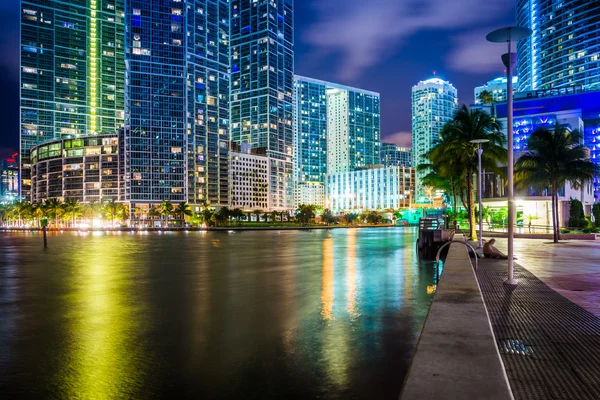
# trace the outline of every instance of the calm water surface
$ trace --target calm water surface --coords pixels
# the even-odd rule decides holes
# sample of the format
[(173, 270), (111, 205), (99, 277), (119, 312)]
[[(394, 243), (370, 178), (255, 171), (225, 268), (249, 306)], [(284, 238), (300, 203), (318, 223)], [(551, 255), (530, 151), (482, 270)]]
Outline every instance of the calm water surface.
[(301, 231), (179, 233), (161, 234), (100, 233), (90, 234), (63, 233), (49, 236), (49, 249), (44, 252), (40, 235), (31, 233), (0, 233), (0, 397), (71, 398), (284, 398), (397, 399), (431, 301), (434, 276), (431, 264), (419, 263), (414, 246), (416, 231), (399, 228), (372, 229)]

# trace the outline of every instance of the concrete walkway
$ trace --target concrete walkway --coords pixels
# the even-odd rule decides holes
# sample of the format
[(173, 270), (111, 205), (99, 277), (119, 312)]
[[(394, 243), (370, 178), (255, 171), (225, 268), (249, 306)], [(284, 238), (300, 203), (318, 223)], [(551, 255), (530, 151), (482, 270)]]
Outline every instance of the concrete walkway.
[(450, 247), (442, 276), (435, 295), (420, 338), (415, 355), (400, 398), (404, 400), (413, 399), (424, 399), (499, 400), (512, 399), (511, 393), (481, 295), (466, 248), (460, 243), (454, 243)]
[[(515, 254), (518, 258), (519, 264), (560, 294), (600, 318), (600, 241), (567, 241), (555, 244), (547, 240), (523, 239), (516, 239), (515, 244)], [(497, 239), (497, 248), (506, 253), (507, 239)]]

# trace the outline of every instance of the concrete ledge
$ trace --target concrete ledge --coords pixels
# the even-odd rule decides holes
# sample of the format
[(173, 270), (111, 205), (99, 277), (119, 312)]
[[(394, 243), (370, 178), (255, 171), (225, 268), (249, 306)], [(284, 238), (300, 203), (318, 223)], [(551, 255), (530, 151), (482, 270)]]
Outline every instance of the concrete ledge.
[[(580, 233), (578, 234), (568, 234), (560, 233), (561, 240), (596, 240), (600, 239), (600, 234), (591, 233), (589, 234)], [(536, 239), (553, 240), (553, 234), (515, 233), (514, 236), (515, 238), (526, 239)], [(501, 232), (484, 232), (484, 237), (507, 238), (507, 233)]]
[(425, 323), (400, 399), (471, 399), (504, 400), (513, 398), (499, 354), (480, 291), (466, 247), (459, 243), (452, 243), (445, 264), (442, 278), (439, 284)]

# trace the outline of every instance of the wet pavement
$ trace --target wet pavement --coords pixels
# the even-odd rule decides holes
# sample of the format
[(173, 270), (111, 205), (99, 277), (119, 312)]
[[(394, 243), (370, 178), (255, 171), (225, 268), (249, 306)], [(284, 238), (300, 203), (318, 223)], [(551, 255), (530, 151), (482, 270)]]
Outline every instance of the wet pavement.
[[(550, 241), (541, 239), (516, 239), (515, 244), (515, 254), (518, 258), (518, 263), (558, 293), (592, 313), (600, 317), (600, 241), (565, 241), (555, 244)], [(496, 247), (501, 251), (506, 252), (507, 239), (497, 239)]]

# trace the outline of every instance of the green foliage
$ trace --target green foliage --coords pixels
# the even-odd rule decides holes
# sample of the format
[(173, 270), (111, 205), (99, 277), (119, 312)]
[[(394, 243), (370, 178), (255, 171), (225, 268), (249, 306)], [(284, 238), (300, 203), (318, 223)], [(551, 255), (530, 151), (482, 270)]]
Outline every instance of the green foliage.
[(419, 165), (418, 170), (430, 172), (423, 181), (435, 188), (451, 192), (455, 209), (459, 195), (469, 212), (469, 220), (471, 237), (476, 239), (475, 208), (473, 178), (477, 170), (478, 160), (477, 152), (478, 146), (470, 141), (477, 139), (485, 139), (489, 141), (483, 144), (482, 167), (487, 170), (502, 175), (503, 171), (498, 166), (507, 159), (507, 151), (505, 147), (506, 139), (504, 134), (500, 132), (500, 126), (489, 114), (480, 110), (469, 110), (464, 104), (457, 112), (452, 121), (446, 124), (441, 132), (439, 144), (428, 153), (429, 164)]
[(316, 209), (317, 209), (316, 205), (310, 204), (303, 204), (298, 207), (296, 213), (296, 217), (299, 222), (304, 225), (308, 224), (310, 221), (316, 217)]
[(595, 164), (589, 160), (588, 153), (583, 145), (582, 136), (579, 131), (570, 132), (566, 127), (558, 124), (553, 129), (539, 128), (532, 133), (528, 141), (528, 152), (519, 159), (515, 166), (515, 179), (517, 186), (526, 187), (533, 185), (551, 188), (552, 199), (554, 242), (560, 240), (558, 221), (558, 190), (569, 181), (575, 189), (581, 187), (584, 183), (592, 180), (596, 172), (597, 168)]
[(596, 226), (596, 227), (600, 227), (600, 203), (595, 203), (592, 207), (592, 213), (594, 217), (594, 222)]
[(327, 208), (323, 210), (323, 214), (321, 214), (321, 220), (327, 224), (328, 225), (330, 225), (336, 222), (337, 220), (338, 219), (334, 216), (329, 208)]
[(580, 200), (571, 198), (569, 201), (570, 209), (569, 221), (568, 226), (571, 228), (587, 228), (588, 223), (585, 217), (583, 205)]

